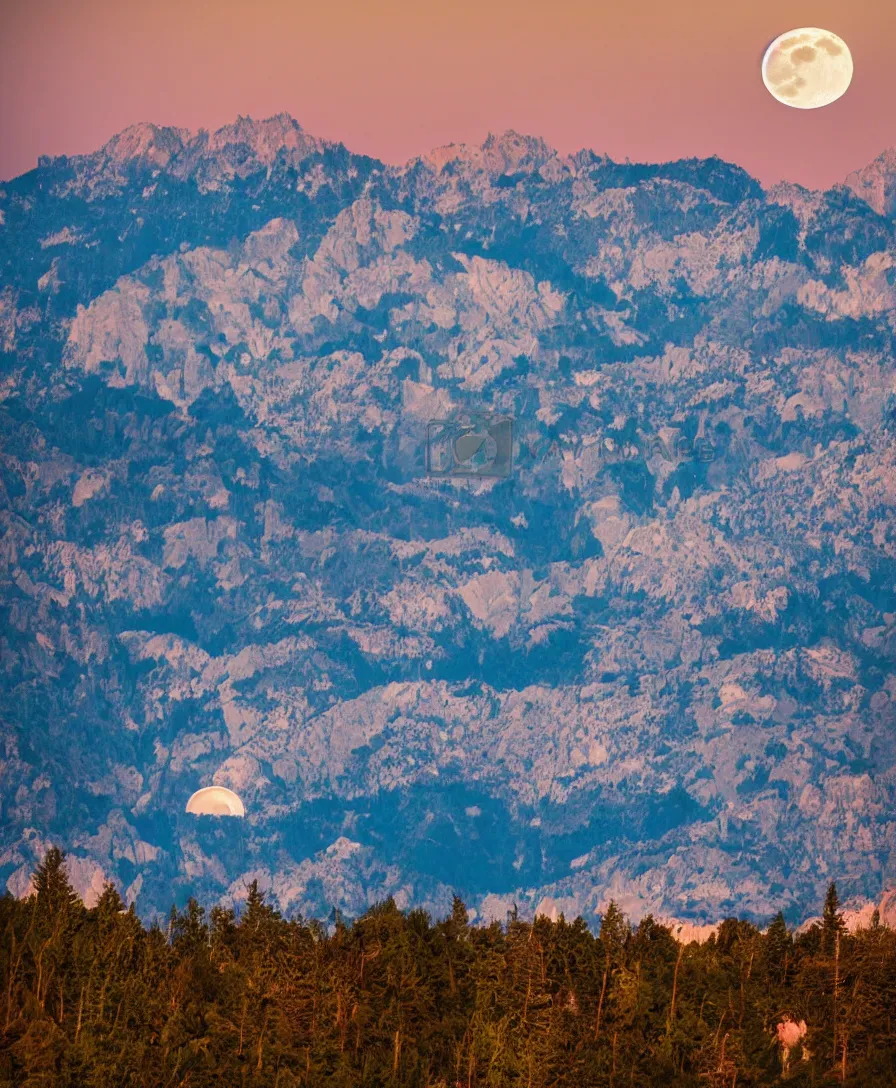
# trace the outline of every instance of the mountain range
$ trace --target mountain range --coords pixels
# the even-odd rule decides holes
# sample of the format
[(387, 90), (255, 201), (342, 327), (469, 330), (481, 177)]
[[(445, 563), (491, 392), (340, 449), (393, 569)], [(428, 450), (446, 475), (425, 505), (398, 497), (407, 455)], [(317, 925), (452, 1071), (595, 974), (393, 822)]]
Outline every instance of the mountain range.
[[(74, 882), (89, 903), (111, 879), (144, 916), (163, 914), (174, 900), (240, 902), (253, 878), (284, 911), (356, 915), (384, 897), (444, 914), (457, 890), (480, 921), (518, 910), (594, 919), (612, 897), (636, 919), (648, 911), (696, 924), (736, 913), (765, 921), (781, 908), (794, 924), (816, 911), (832, 879), (846, 898), (877, 900), (896, 882), (896, 150), (823, 193), (784, 182), (766, 190), (744, 170), (717, 158), (634, 165), (588, 151), (565, 155), (513, 131), (392, 166), (310, 136), (286, 114), (258, 122), (245, 117), (212, 134), (136, 124), (90, 155), (50, 158), (0, 187), (0, 352), (2, 359), (0, 498), (0, 884), (20, 895), (49, 843), (65, 847)], [(428, 425), (463, 411), (512, 418), (514, 466), (504, 479), (427, 476)], [(186, 814), (191, 792), (212, 783), (234, 789), (247, 807), (244, 820)]]

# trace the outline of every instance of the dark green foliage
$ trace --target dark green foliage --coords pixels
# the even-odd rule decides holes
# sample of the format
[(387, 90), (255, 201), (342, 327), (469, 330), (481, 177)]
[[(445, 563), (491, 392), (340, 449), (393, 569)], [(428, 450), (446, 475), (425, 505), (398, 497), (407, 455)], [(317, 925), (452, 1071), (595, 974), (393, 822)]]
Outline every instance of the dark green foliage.
[(53, 924), (57, 917), (68, 917), (78, 904), (78, 898), (71, 885), (64, 867), (64, 854), (58, 847), (51, 847), (44, 860), (35, 871), (32, 878), (36, 915), (48, 924)]
[(766, 969), (769, 976), (780, 984), (786, 980), (793, 947), (792, 938), (787, 928), (783, 913), (779, 912), (769, 927), (764, 946)]
[[(110, 883), (90, 910), (73, 894), (60, 850), (51, 850), (34, 875), (34, 892), (27, 900), (0, 899), (0, 993), (0, 1084), (84, 1088), (239, 1085), (278, 1088), (586, 1088), (808, 1085), (893, 1086), (896, 1063), (896, 934), (874, 918), (868, 929), (847, 933), (832, 884), (821, 921), (794, 939), (780, 913), (765, 932), (731, 917), (706, 944), (683, 944), (650, 915), (633, 928), (614, 903), (609, 903), (596, 938), (582, 919), (525, 922), (514, 909), (504, 925), (471, 926), (465, 904), (455, 896), (449, 916), (435, 923), (422, 909), (403, 913), (390, 898), (348, 925), (335, 909), (329, 926), (280, 916), (253, 881), (240, 914), (219, 906), (207, 913), (194, 898), (171, 914), (167, 930), (144, 926)], [(786, 1072), (776, 1026), (806, 1021), (806, 1051), (793, 1047)]]
[(833, 954), (837, 937), (845, 931), (845, 927), (842, 916), (839, 912), (839, 899), (835, 884), (831, 882), (826, 895), (823, 911), (821, 940), (822, 950), (828, 954)]

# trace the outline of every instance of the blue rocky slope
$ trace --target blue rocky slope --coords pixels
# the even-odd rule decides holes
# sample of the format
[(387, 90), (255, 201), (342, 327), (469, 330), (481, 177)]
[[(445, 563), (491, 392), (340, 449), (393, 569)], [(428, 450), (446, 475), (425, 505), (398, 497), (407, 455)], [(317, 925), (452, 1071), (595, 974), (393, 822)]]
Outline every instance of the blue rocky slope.
[[(194, 892), (204, 899), (239, 899), (253, 875), (290, 911), (355, 914), (385, 895), (442, 912), (457, 889), (480, 918), (538, 909), (593, 917), (612, 895), (630, 912), (712, 920), (728, 912), (803, 918), (832, 878), (846, 895), (875, 897), (892, 882), (896, 812), (896, 455), (896, 238), (885, 158), (825, 194), (784, 184), (766, 192), (740, 168), (717, 159), (625, 165), (588, 152), (562, 157), (538, 140), (507, 132), (477, 147), (449, 146), (397, 169), (312, 138), (284, 116), (199, 134), (135, 125), (92, 156), (50, 160), (1, 187), (0, 212), (2, 395), (0, 880), (19, 893), (47, 843), (61, 842), (88, 898), (110, 877), (149, 915)], [(425, 476), (427, 423), (466, 409), (514, 418), (514, 467), (506, 479), (433, 479)], [(244, 821), (186, 816), (189, 794), (212, 783), (234, 788), (247, 806)]]

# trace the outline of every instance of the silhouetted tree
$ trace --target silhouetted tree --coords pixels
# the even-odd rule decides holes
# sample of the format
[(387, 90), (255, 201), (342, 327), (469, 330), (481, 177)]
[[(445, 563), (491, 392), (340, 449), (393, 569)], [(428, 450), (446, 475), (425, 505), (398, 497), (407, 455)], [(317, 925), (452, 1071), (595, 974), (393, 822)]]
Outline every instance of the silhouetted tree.
[(821, 951), (826, 955), (833, 955), (837, 938), (845, 932), (845, 924), (842, 915), (839, 910), (839, 899), (835, 882), (829, 885), (826, 895), (823, 910), (821, 936)]

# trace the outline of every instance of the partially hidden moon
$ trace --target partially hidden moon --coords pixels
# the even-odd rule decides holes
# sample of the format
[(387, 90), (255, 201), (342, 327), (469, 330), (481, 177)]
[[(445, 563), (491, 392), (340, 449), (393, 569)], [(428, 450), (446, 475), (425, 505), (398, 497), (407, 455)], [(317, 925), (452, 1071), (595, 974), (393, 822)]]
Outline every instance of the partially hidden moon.
[(186, 812), (197, 815), (232, 816), (245, 817), (245, 809), (241, 800), (235, 792), (223, 787), (213, 786), (200, 789), (191, 796), (187, 804)]
[(762, 60), (762, 75), (765, 86), (776, 99), (786, 105), (802, 109), (814, 109), (830, 104), (842, 96), (849, 87), (853, 73), (853, 60), (847, 44), (836, 34), (817, 28), (800, 28), (781, 34), (768, 47)]

